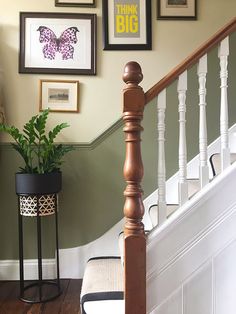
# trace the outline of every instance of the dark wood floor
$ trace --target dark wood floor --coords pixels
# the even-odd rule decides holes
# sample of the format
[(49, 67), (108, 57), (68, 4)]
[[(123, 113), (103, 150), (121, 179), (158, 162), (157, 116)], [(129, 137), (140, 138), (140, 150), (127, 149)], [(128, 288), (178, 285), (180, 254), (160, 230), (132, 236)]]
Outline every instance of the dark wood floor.
[(63, 279), (61, 282), (62, 293), (59, 297), (52, 301), (44, 303), (30, 304), (23, 302), (18, 299), (19, 293), (19, 282), (13, 281), (0, 281), (0, 314), (59, 314), (80, 314), (80, 295), (82, 280)]

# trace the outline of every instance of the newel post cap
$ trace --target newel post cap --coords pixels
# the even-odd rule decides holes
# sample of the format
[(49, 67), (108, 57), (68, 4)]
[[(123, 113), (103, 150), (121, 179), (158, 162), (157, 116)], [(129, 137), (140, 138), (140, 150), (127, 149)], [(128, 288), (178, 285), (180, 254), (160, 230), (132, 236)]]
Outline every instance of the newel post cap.
[(123, 77), (123, 81), (127, 84), (133, 84), (137, 85), (142, 81), (143, 77), (141, 66), (136, 62), (134, 61), (130, 61), (125, 65)]

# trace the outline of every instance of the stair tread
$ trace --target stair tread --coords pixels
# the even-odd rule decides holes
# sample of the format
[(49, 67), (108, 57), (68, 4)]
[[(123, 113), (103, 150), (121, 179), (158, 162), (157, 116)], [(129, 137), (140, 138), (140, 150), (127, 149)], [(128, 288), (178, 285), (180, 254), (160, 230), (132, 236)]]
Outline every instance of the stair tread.
[(190, 198), (200, 190), (200, 180), (197, 178), (189, 178), (188, 180), (187, 178), (188, 186), (188, 197)]
[[(124, 313), (123, 271), (120, 257), (105, 256), (90, 259), (87, 263), (82, 284), (81, 295), (81, 302), (82, 314), (88, 314), (97, 312), (98, 313), (110, 313), (112, 309), (113, 314), (118, 313)], [(107, 303), (107, 301), (111, 302), (113, 303)]]
[[(150, 206), (149, 210), (149, 214), (153, 227), (157, 225), (157, 221), (158, 217), (157, 212), (158, 214), (158, 206), (159, 205), (155, 204), (151, 206)], [(179, 207), (179, 205), (177, 204), (167, 204), (167, 217), (168, 217), (176, 211)]]
[[(213, 176), (218, 175), (221, 171), (221, 157), (220, 153), (217, 153), (213, 154), (210, 158), (210, 162), (213, 175)], [(236, 160), (236, 153), (231, 153), (230, 156), (230, 160), (231, 164), (235, 162)]]
[(123, 291), (123, 272), (120, 258), (116, 257), (97, 257), (99, 258), (90, 259), (87, 263), (83, 280), (82, 288), (81, 293), (81, 297), (89, 293), (105, 292), (110, 291)]
[[(189, 198), (190, 198), (200, 190), (200, 180), (197, 178), (189, 178), (188, 180), (187, 178), (188, 186), (188, 194)], [(153, 204), (149, 209), (149, 215), (153, 226), (156, 226), (157, 224), (157, 218), (158, 206), (157, 204)], [(172, 204), (168, 203), (167, 206), (167, 217), (168, 217), (172, 214), (179, 208), (179, 204)]]

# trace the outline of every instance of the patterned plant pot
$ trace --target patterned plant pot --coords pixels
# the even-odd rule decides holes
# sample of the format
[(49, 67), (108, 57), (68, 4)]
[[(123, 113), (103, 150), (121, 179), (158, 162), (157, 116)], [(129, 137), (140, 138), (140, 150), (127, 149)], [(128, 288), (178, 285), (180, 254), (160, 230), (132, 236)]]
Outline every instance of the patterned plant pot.
[(16, 173), (15, 177), (16, 189), (16, 193), (19, 198), (19, 206), (20, 214), (24, 216), (43, 216), (50, 215), (54, 214), (57, 208), (57, 193), (61, 190), (61, 186), (62, 178), (61, 172), (53, 172), (55, 173), (43, 174), (34, 174)]

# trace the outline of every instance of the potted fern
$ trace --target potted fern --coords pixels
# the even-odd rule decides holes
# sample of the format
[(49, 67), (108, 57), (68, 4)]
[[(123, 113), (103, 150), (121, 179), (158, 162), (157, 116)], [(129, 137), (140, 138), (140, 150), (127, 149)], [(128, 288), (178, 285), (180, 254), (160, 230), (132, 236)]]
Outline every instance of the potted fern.
[(60, 167), (63, 161), (64, 155), (73, 149), (71, 145), (55, 144), (54, 141), (58, 134), (65, 128), (69, 126), (67, 123), (63, 123), (56, 125), (53, 129), (46, 133), (46, 124), (49, 112), (48, 108), (40, 114), (34, 116), (24, 125), (22, 133), (14, 126), (10, 126), (0, 123), (0, 131), (7, 133), (16, 141), (11, 146), (20, 154), (24, 161), (24, 165), (20, 167), (19, 172), (15, 174), (16, 192), (19, 196), (20, 210), (21, 215), (26, 216), (36, 216), (38, 207), (40, 216), (53, 214), (55, 211), (56, 195), (61, 189), (61, 180), (62, 182)]

